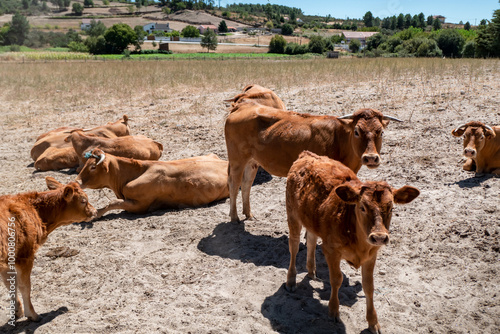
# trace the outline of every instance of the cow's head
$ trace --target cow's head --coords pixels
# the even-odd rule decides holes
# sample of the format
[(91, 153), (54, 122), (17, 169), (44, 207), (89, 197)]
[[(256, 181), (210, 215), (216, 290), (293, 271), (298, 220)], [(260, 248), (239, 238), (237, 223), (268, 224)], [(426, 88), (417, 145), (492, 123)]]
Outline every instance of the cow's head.
[(78, 183), (74, 182), (71, 182), (66, 185), (62, 184), (53, 178), (51, 177), (46, 177), (46, 181), (47, 187), (51, 190), (57, 191), (56, 196), (61, 196), (62, 202), (66, 205), (60, 205), (60, 211), (57, 216), (58, 225), (61, 225), (84, 221), (89, 221), (93, 219), (97, 216), (97, 210), (89, 203), (87, 194), (82, 190)]
[(374, 109), (366, 108), (359, 110), (353, 114), (339, 117), (338, 119), (342, 121), (345, 126), (348, 127), (350, 133), (352, 146), (356, 155), (361, 158), (361, 163), (369, 168), (377, 168), (380, 164), (381, 159), (380, 154), (382, 143), (383, 130), (385, 129), (391, 120), (402, 122), (402, 121), (390, 116), (385, 116), (379, 111)]
[(452, 131), (452, 134), (457, 137), (464, 136), (464, 156), (472, 159), (476, 158), (478, 152), (482, 150), (487, 141), (495, 137), (495, 131), (489, 126), (477, 121), (473, 121), (466, 124), (460, 126)]
[(418, 189), (410, 186), (404, 186), (399, 189), (392, 188), (385, 182), (371, 182), (362, 183), (358, 182), (351, 182), (338, 186), (335, 190), (338, 197), (344, 202), (356, 205), (355, 212), (358, 227), (366, 236), (367, 242), (375, 246), (381, 246), (389, 243), (389, 229), (392, 213), (393, 204), (405, 204), (410, 202), (420, 194)]
[(107, 128), (113, 132), (118, 136), (126, 136), (130, 135), (130, 128), (127, 121), (131, 120), (125, 113), (121, 119), (115, 122), (108, 122), (106, 125)]
[(93, 149), (92, 151), (86, 152), (85, 151), (84, 156), (87, 160), (84, 166), (77, 177), (75, 181), (80, 183), (83, 188), (89, 188), (93, 189), (106, 187), (109, 169), (109, 156), (107, 159), (104, 152), (100, 149)]

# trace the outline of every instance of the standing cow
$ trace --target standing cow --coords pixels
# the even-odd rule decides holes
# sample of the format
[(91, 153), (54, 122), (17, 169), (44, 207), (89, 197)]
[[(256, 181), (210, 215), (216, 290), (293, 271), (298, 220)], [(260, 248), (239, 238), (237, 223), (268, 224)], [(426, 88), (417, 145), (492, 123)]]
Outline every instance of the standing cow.
[(120, 209), (135, 213), (142, 213), (162, 208), (172, 208), (200, 206), (228, 197), (227, 174), (227, 162), (218, 158), (215, 154), (173, 161), (144, 161), (114, 156), (95, 148), (88, 156), (88, 160), (75, 181), (82, 183), (82, 187), (95, 189), (108, 188), (112, 190), (118, 199), (98, 211), (98, 217), (111, 210)]
[(409, 203), (419, 195), (418, 189), (408, 186), (397, 189), (392, 188), (385, 182), (361, 182), (353, 171), (338, 161), (316, 155), (307, 151), (302, 153), (289, 171), (286, 192), (286, 203), (289, 231), (290, 266), (288, 270), (286, 286), (287, 290), (292, 291), (296, 289), (296, 258), (299, 248), (301, 228), (305, 227), (307, 231), (307, 268), (309, 278), (316, 278), (315, 251), (318, 237), (322, 239), (322, 249), (328, 265), (331, 287), (331, 294), (329, 304), (329, 315), (340, 322), (338, 291), (341, 285), (343, 278), (340, 268), (340, 262), (343, 258), (353, 267), (362, 269), (362, 285), (365, 293), (367, 309), (366, 316), (371, 333), (380, 333), (380, 328), (373, 302), (373, 275), (378, 249), (389, 242), (389, 227), (392, 213), (393, 203), (400, 204)]
[(463, 166), (463, 169), (467, 171), (475, 171), (478, 173), (491, 173), (500, 175), (500, 126), (491, 127), (481, 122), (473, 121), (458, 127), (452, 131), (452, 134), (457, 137), (465, 136), (463, 144), (464, 148), (464, 155), (467, 160)]
[[(40, 320), (40, 316), (35, 312), (31, 300), (31, 284), (30, 277), (36, 252), (40, 246), (44, 244), (49, 234), (58, 227), (81, 221), (88, 221), (94, 218), (97, 213), (94, 207), (88, 201), (88, 197), (74, 181), (66, 185), (61, 184), (51, 177), (47, 177), (46, 181), (50, 191), (0, 196), (0, 273), (10, 295), (12, 292), (11, 298), (16, 295), (15, 313), (17, 317), (22, 317), (24, 313), (31, 320), (36, 321)], [(24, 311), (17, 290), (21, 292), (23, 300)], [(18, 275), (11, 274), (14, 270), (13, 266)]]
[(382, 146), (382, 133), (390, 120), (401, 121), (395, 118), (383, 115), (380, 111), (373, 109), (361, 109), (353, 114), (341, 117), (327, 116), (316, 116), (277, 109), (256, 102), (252, 100), (244, 100), (243, 102), (234, 104), (225, 122), (225, 135), (229, 164), (228, 180), (230, 195), (230, 213), (231, 221), (239, 221), (236, 206), (236, 199), (241, 184), (243, 204), (243, 212), (248, 219), (252, 217), (250, 206), (250, 189), (257, 172), (259, 165), (272, 175), (285, 177), (293, 163), (302, 151), (308, 150), (340, 161), (357, 173), (363, 164), (372, 169), (378, 167), (381, 159), (379, 153)]

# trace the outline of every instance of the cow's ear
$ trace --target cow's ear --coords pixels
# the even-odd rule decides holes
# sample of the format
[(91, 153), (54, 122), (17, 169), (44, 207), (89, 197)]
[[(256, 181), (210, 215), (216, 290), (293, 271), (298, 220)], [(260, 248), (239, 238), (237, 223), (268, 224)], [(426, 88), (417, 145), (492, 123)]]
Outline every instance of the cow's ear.
[(452, 132), (452, 135), (457, 137), (461, 137), (464, 133), (466, 129), (465, 127), (460, 127), (456, 129), (455, 128)]
[(338, 187), (334, 189), (338, 197), (343, 201), (350, 204), (354, 204), (360, 201), (361, 196), (360, 194), (360, 190), (357, 189), (348, 184), (338, 186)]
[(384, 129), (387, 127), (390, 122), (390, 120), (382, 120), (381, 122), (383, 126)]
[(496, 136), (495, 132), (491, 130), (487, 129), (486, 128), (485, 135), (487, 139), (490, 139), (495, 138)]
[(404, 185), (401, 189), (393, 190), (394, 202), (397, 204), (406, 204), (410, 202), (420, 195), (420, 193), (418, 189), (414, 187)]
[(64, 189), (63, 193), (63, 197), (67, 202), (71, 201), (74, 195), (74, 189), (71, 185), (67, 185)]
[(353, 119), (339, 119), (340, 122), (344, 125), (349, 127), (354, 128), (354, 126), (355, 124)]
[(62, 184), (56, 180), (52, 177), (48, 176), (47, 178), (46, 176), (46, 184), (49, 190), (54, 190), (59, 188), (63, 186), (63, 184)]

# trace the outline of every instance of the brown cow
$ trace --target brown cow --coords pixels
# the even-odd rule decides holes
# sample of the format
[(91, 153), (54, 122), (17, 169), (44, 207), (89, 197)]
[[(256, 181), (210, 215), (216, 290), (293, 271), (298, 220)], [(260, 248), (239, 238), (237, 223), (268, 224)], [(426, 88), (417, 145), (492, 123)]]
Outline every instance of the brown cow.
[[(15, 313), (16, 317), (22, 317), (24, 312), (30, 320), (37, 321), (41, 319), (35, 311), (30, 299), (31, 287), (30, 277), (35, 255), (39, 247), (44, 244), (49, 234), (58, 227), (81, 221), (88, 221), (94, 218), (98, 212), (89, 204), (87, 196), (76, 182), (71, 182), (66, 186), (47, 176), (46, 181), (50, 191), (0, 196), (0, 273), (12, 299), (16, 296)], [(17, 292), (17, 288), (21, 292), (23, 300), (24, 310)], [(14, 267), (17, 274), (12, 274)]]
[(343, 258), (352, 266), (356, 268), (362, 267), (362, 284), (366, 299), (367, 309), (366, 316), (371, 333), (380, 333), (380, 328), (373, 302), (373, 273), (378, 249), (389, 242), (389, 232), (393, 203), (402, 204), (409, 203), (419, 195), (418, 189), (408, 186), (397, 189), (392, 188), (385, 182), (361, 182), (353, 171), (340, 162), (305, 151), (293, 165), (288, 174), (286, 193), (286, 202), (289, 230), (289, 247), (291, 258), (287, 278), (286, 287), (290, 292), (296, 289), (296, 256), (298, 251), (302, 226), (307, 229), (307, 268), (309, 277), (314, 278), (316, 273), (315, 252), (318, 237), (322, 239), (322, 249), (328, 265), (331, 287), (331, 295), (329, 303), (329, 315), (340, 322), (338, 291), (343, 279), (339, 263)]
[[(78, 167), (78, 157), (70, 142), (65, 141), (69, 132), (77, 130), (79, 128), (66, 127), (62, 127), (43, 134), (39, 136), (31, 151), (31, 156), (35, 163), (35, 168), (42, 171)], [(130, 129), (128, 125), (129, 117), (123, 114), (123, 118), (115, 122), (110, 122), (105, 125), (88, 130), (82, 130), (87, 133), (102, 137), (113, 138), (123, 136), (130, 135)]]
[(162, 208), (168, 208), (191, 207), (203, 205), (229, 197), (227, 182), (227, 162), (218, 158), (215, 154), (167, 162), (161, 161), (143, 161), (113, 156), (98, 149), (94, 149), (81, 172), (77, 177), (76, 181), (81, 183), (82, 187), (95, 189), (110, 188), (119, 199), (98, 210), (98, 218), (109, 210), (120, 209), (135, 213), (141, 213)]
[(225, 123), (225, 135), (229, 164), (228, 180), (230, 193), (230, 213), (231, 221), (239, 221), (236, 206), (236, 200), (240, 184), (242, 189), (243, 211), (247, 218), (252, 218), (249, 196), (251, 187), (259, 165), (272, 175), (285, 177), (294, 161), (302, 151), (308, 150), (340, 161), (356, 172), (364, 165), (370, 168), (377, 168), (380, 163), (379, 153), (381, 149), (383, 129), (387, 126), (390, 120), (401, 121), (385, 115), (374, 109), (362, 109), (351, 115), (341, 117), (327, 116), (316, 116), (277, 109), (264, 106), (253, 101), (248, 101), (234, 105)]
[(126, 136), (113, 138), (109, 138), (90, 136), (81, 131), (75, 131), (64, 140), (66, 140), (72, 143), (73, 147), (79, 158), (79, 167), (78, 172), (82, 168), (85, 163), (85, 153), (92, 150), (94, 148), (100, 148), (105, 152), (118, 156), (144, 160), (157, 160), (162, 156), (163, 147), (160, 143), (153, 141), (153, 140), (142, 135), (132, 136)]
[(460, 126), (451, 133), (457, 137), (464, 136), (464, 156), (468, 159), (463, 166), (463, 169), (467, 171), (475, 171), (478, 173), (490, 173), (500, 175), (500, 126), (491, 127), (481, 122), (473, 121)]
[(271, 90), (255, 84), (249, 85), (244, 88), (242, 93), (237, 95), (231, 99), (225, 100), (225, 102), (232, 102), (233, 107), (239, 103), (249, 101), (253, 101), (260, 104), (270, 107), (281, 109), (286, 109), (285, 105), (281, 99)]

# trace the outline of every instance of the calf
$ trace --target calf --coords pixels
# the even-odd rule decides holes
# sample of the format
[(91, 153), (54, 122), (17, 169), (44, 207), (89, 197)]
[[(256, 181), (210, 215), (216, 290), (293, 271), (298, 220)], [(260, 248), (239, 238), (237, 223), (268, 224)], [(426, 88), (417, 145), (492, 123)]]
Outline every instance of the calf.
[(301, 229), (305, 226), (307, 233), (307, 268), (309, 277), (314, 278), (316, 274), (315, 251), (318, 237), (322, 239), (322, 247), (329, 269), (331, 288), (331, 294), (329, 304), (329, 315), (340, 322), (338, 291), (343, 279), (339, 263), (343, 258), (352, 266), (356, 268), (362, 267), (362, 283), (366, 298), (367, 309), (366, 316), (371, 333), (380, 333), (380, 328), (373, 302), (373, 273), (378, 249), (389, 242), (389, 227), (391, 219), (393, 203), (402, 204), (409, 203), (420, 194), (418, 189), (408, 186), (397, 189), (392, 188), (385, 182), (361, 182), (353, 171), (340, 162), (305, 151), (292, 166), (288, 174), (286, 193), (286, 202), (289, 230), (289, 248), (291, 257), (287, 277), (286, 288), (290, 291), (296, 290), (296, 257), (299, 247)]
[(232, 102), (233, 107), (239, 103), (242, 103), (248, 101), (253, 101), (259, 104), (279, 109), (286, 109), (285, 105), (281, 99), (271, 90), (255, 84), (249, 85), (244, 88), (242, 93), (241, 93), (230, 99), (224, 101), (228, 102)]
[[(17, 317), (22, 317), (24, 313), (30, 320), (37, 321), (41, 318), (35, 311), (31, 302), (31, 284), (30, 277), (35, 255), (38, 249), (46, 240), (49, 234), (58, 227), (81, 221), (88, 221), (94, 218), (98, 212), (89, 204), (87, 196), (75, 182), (64, 185), (47, 176), (46, 181), (50, 190), (45, 192), (35, 192), (13, 195), (0, 196), (0, 273), (11, 297), (16, 296), (15, 313)], [(24, 311), (17, 292), (17, 288), (21, 292), (24, 306)], [(10, 273), (16, 270), (18, 275)]]
[(88, 160), (75, 181), (82, 183), (83, 188), (108, 188), (112, 190), (118, 199), (98, 211), (98, 218), (109, 210), (120, 209), (135, 213), (141, 213), (161, 208), (174, 208), (199, 206), (228, 197), (227, 174), (227, 162), (220, 159), (214, 154), (186, 159), (166, 162), (162, 161), (143, 161), (119, 157), (106, 153), (99, 149), (94, 149), (88, 156)]
[(141, 135), (133, 136), (126, 136), (114, 138), (107, 138), (90, 136), (81, 131), (74, 131), (66, 140), (72, 143), (73, 147), (79, 158), (79, 170), (83, 167), (85, 160), (84, 153), (93, 149), (94, 148), (100, 148), (106, 153), (118, 156), (144, 160), (158, 160), (161, 156), (164, 147), (161, 144)]
[(463, 166), (463, 169), (467, 171), (475, 171), (478, 173), (490, 173), (500, 175), (500, 126), (491, 127), (481, 122), (473, 121), (458, 127), (452, 131), (452, 134), (457, 137), (465, 136), (463, 144), (464, 148), (464, 155), (467, 160)]

